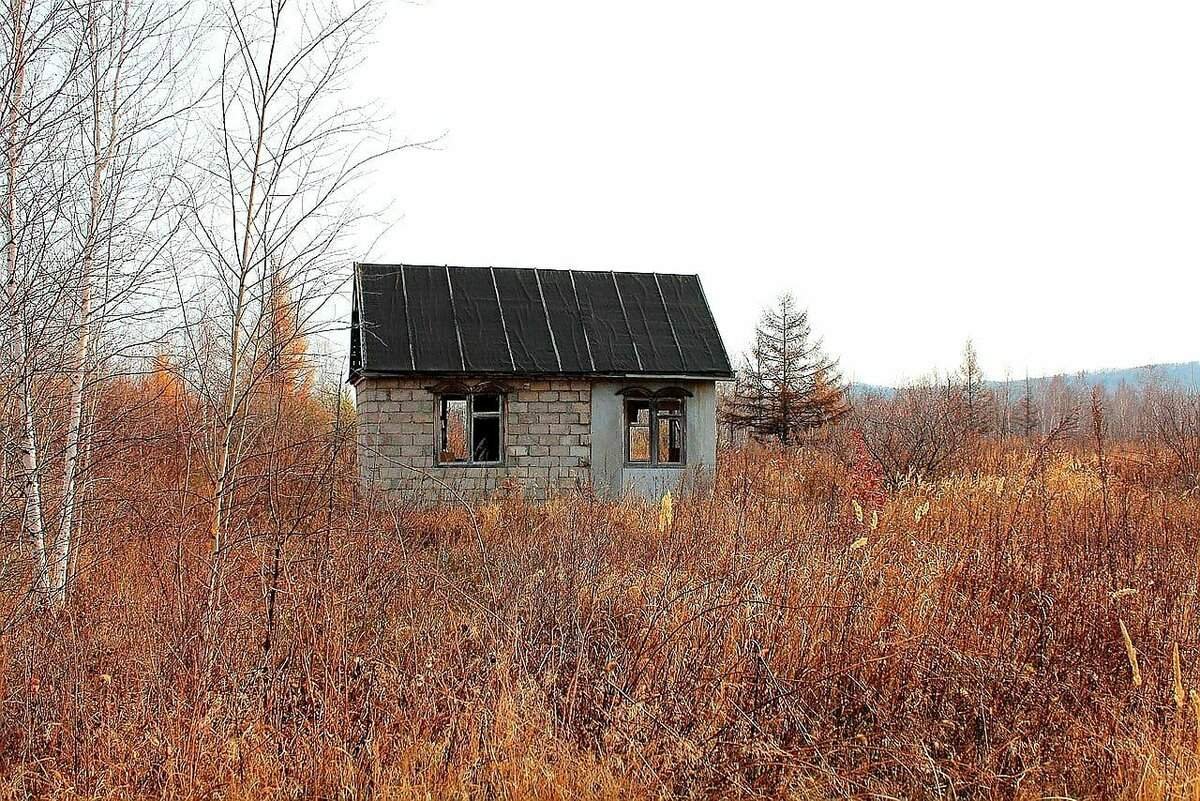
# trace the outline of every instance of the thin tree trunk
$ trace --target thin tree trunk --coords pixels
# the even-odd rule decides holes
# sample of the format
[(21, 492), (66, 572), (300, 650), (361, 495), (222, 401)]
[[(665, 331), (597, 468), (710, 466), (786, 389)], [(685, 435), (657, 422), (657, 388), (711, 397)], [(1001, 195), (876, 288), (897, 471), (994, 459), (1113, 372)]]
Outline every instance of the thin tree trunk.
[(267, 124), (266, 119), (278, 27), (276, 24), (268, 56), (257, 123), (256, 140), (241, 243), (237, 294), (232, 316), (229, 379), (223, 402), (222, 439), (217, 462), (217, 483), (214, 494), (214, 506), (211, 524), (212, 556), (209, 583), (209, 615), (215, 612), (220, 586), (222, 553), (230, 480), (230, 459), (232, 451), (237, 410), (239, 406), (238, 391), (238, 378), (242, 357), (241, 336), (247, 301), (246, 297), (251, 269), (251, 233), (254, 222), (259, 176)]
[(17, 254), (16, 184), (22, 147), (19, 128), (26, 76), (25, 49), (25, 0), (12, 0), (8, 6), (13, 28), (13, 78), (9, 88), (6, 153), (7, 182), (4, 200), (4, 216), (8, 240), (6, 244), (6, 296), (10, 312), (16, 350), (12, 361), (19, 372), (19, 399), (22, 430), (18, 447), (23, 478), (23, 491), (26, 506), (22, 529), (30, 541), (36, 563), (34, 587), (40, 602), (45, 602), (49, 586), (48, 563), (44, 537), (35, 426), (33, 416), (32, 381), (27, 332), (24, 323), (23, 304), (18, 296)]
[(90, 272), (90, 253), (84, 257), (84, 286), (80, 294), (81, 307), (79, 327), (71, 373), (70, 404), (70, 415), (64, 459), (64, 478), (60, 527), (54, 551), (54, 564), (51, 572), (52, 586), (51, 604), (59, 607), (65, 603), (68, 575), (68, 565), (75, 515), (79, 455), (82, 430), (82, 413), (86, 367), (90, 336), (90, 290), (87, 283)]
[[(93, 160), (89, 190), (89, 213), (81, 263), (80, 288), (80, 310), (70, 375), (70, 409), (64, 460), (63, 494), (59, 533), (57, 539), (51, 573), (52, 591), (51, 604), (58, 605), (65, 603), (68, 577), (68, 566), (76, 509), (80, 441), (83, 433), (83, 403), (92, 328), (91, 286), (102, 211), (102, 196), (104, 176), (111, 158), (116, 138), (116, 99), (120, 77), (119, 67), (114, 71), (112, 104), (106, 142), (101, 146), (102, 104), (100, 82), (100, 56), (94, 3), (89, 3), (87, 33), (92, 74), (92, 126)], [(123, 23), (122, 34), (117, 43), (117, 53), (124, 53), (125, 27)]]
[(22, 437), (19, 449), (24, 477), (24, 493), (26, 504), (24, 527), (31, 543), (36, 563), (35, 591), (41, 603), (46, 603), (50, 585), (49, 567), (45, 543), (35, 427), (34, 423), (30, 373), (27, 361), (27, 337), (22, 320), (18, 320), (19, 331), (18, 335), (20, 356), (18, 364), (22, 372), (20, 393), (23, 423)]

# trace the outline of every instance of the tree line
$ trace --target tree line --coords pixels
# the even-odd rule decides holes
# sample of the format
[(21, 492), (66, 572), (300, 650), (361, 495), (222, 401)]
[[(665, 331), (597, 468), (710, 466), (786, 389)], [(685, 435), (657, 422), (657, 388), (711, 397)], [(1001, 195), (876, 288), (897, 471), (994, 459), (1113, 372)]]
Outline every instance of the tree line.
[(1103, 435), (1114, 441), (1143, 441), (1166, 452), (1190, 486), (1200, 483), (1200, 395), (1147, 372), (1144, 381), (1136, 386), (1123, 381), (1113, 390), (1089, 382), (1085, 376), (991, 380), (985, 375), (974, 343), (967, 339), (958, 368), (945, 374), (932, 373), (893, 389), (848, 387), (835, 359), (829, 356), (811, 328), (807, 312), (787, 293), (761, 315), (750, 349), (741, 357), (734, 381), (721, 389), (718, 410), (724, 441), (736, 443), (750, 439), (789, 447), (807, 441), (826, 428), (852, 428), (861, 434), (866, 447), (894, 484), (916, 476), (934, 476), (956, 466), (984, 440), (1024, 439), (1033, 442), (1051, 438), (1085, 437), (1087, 428), (1079, 423), (1088, 416), (1103, 420)]

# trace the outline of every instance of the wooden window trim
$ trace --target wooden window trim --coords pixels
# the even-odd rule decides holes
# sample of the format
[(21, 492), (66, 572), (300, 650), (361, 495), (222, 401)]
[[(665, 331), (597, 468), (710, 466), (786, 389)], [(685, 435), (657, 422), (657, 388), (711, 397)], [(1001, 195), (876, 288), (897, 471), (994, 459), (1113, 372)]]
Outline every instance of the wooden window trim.
[[(491, 468), (504, 466), (506, 461), (506, 435), (507, 429), (505, 416), (507, 401), (505, 393), (490, 387), (482, 391), (446, 391), (435, 395), (434, 454), (434, 466), (438, 468)], [(444, 402), (448, 399), (460, 399), (465, 399), (467, 404), (465, 437), (470, 455), (466, 461), (444, 461), (441, 457), (443, 450), (443, 438)], [(499, 426), (498, 460), (493, 461), (478, 461), (474, 459), (474, 424), (477, 417), (498, 418)], [(495, 395), (498, 399), (498, 409), (494, 412), (475, 412), (474, 408), (475, 398), (482, 395)]]
[[(686, 395), (648, 393), (632, 388), (618, 393), (622, 398), (622, 427), (624, 467), (634, 469), (682, 469), (687, 467), (687, 408)], [(658, 406), (660, 400), (678, 401), (680, 410), (678, 415), (668, 415), (667, 419), (677, 418), (680, 423), (680, 462), (660, 462), (658, 456), (658, 423), (659, 419)], [(629, 414), (629, 405), (631, 401), (643, 401), (649, 403), (649, 439), (650, 457), (649, 461), (632, 461), (629, 453), (631, 421)]]

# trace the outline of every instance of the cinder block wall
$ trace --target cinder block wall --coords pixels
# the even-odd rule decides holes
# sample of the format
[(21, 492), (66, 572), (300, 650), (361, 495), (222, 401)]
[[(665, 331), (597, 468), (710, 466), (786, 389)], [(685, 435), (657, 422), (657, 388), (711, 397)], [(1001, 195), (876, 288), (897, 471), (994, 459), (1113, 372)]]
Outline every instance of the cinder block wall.
[(486, 498), (497, 492), (520, 488), (527, 497), (543, 499), (557, 489), (570, 488), (590, 482), (590, 431), (591, 387), (587, 381), (557, 380), (496, 382), (505, 387), (505, 463), (496, 467), (435, 467), (436, 398), (427, 388), (438, 380), (406, 378), (363, 378), (356, 386), (358, 417), (358, 457), (363, 480), (408, 499), (429, 501), (450, 500), (456, 497), (437, 482), (444, 482), (470, 499)]

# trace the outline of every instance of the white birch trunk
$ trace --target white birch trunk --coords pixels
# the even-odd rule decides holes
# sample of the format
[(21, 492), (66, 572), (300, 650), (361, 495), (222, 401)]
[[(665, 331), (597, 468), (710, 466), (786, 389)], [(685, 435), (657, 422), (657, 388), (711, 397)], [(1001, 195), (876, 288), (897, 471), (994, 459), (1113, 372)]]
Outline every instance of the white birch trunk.
[[(119, 69), (113, 75), (113, 96), (106, 142), (101, 145), (102, 99), (100, 81), (100, 58), (94, 6), (89, 4), (87, 28), (92, 85), (91, 111), (93, 158), (89, 189), (89, 212), (81, 262), (80, 285), (80, 309), (70, 374), (69, 420), (64, 457), (63, 491), (59, 533), (53, 551), (51, 603), (59, 607), (65, 603), (69, 576), (68, 570), (76, 511), (80, 443), (83, 432), (83, 405), (92, 326), (91, 285), (101, 218), (103, 181), (116, 139), (116, 94), (120, 76)], [(125, 41), (124, 24), (118, 43), (119, 52), (123, 52)]]
[(25, 40), (25, 0), (12, 0), (9, 7), (13, 39), (13, 78), (9, 87), (6, 152), (7, 181), (4, 200), (4, 215), (6, 230), (6, 297), (9, 308), (16, 352), (12, 361), (18, 372), (21, 431), (18, 448), (23, 479), (23, 492), (26, 507), (22, 527), (31, 544), (36, 565), (34, 589), (40, 603), (45, 603), (50, 586), (49, 568), (45, 544), (34, 417), (28, 339), (17, 281), (17, 244), (16, 189), (21, 153), (21, 108), (24, 96), (26, 73)]
[(83, 427), (83, 399), (90, 334), (90, 289), (88, 285), (90, 270), (86, 264), (91, 259), (90, 254), (85, 256), (84, 285), (81, 291), (81, 315), (71, 375), (69, 426), (64, 456), (64, 476), (60, 528), (54, 550), (50, 574), (51, 582), (51, 606), (61, 606), (65, 603), (68, 580), (68, 560), (71, 548), (75, 515), (80, 444)]

